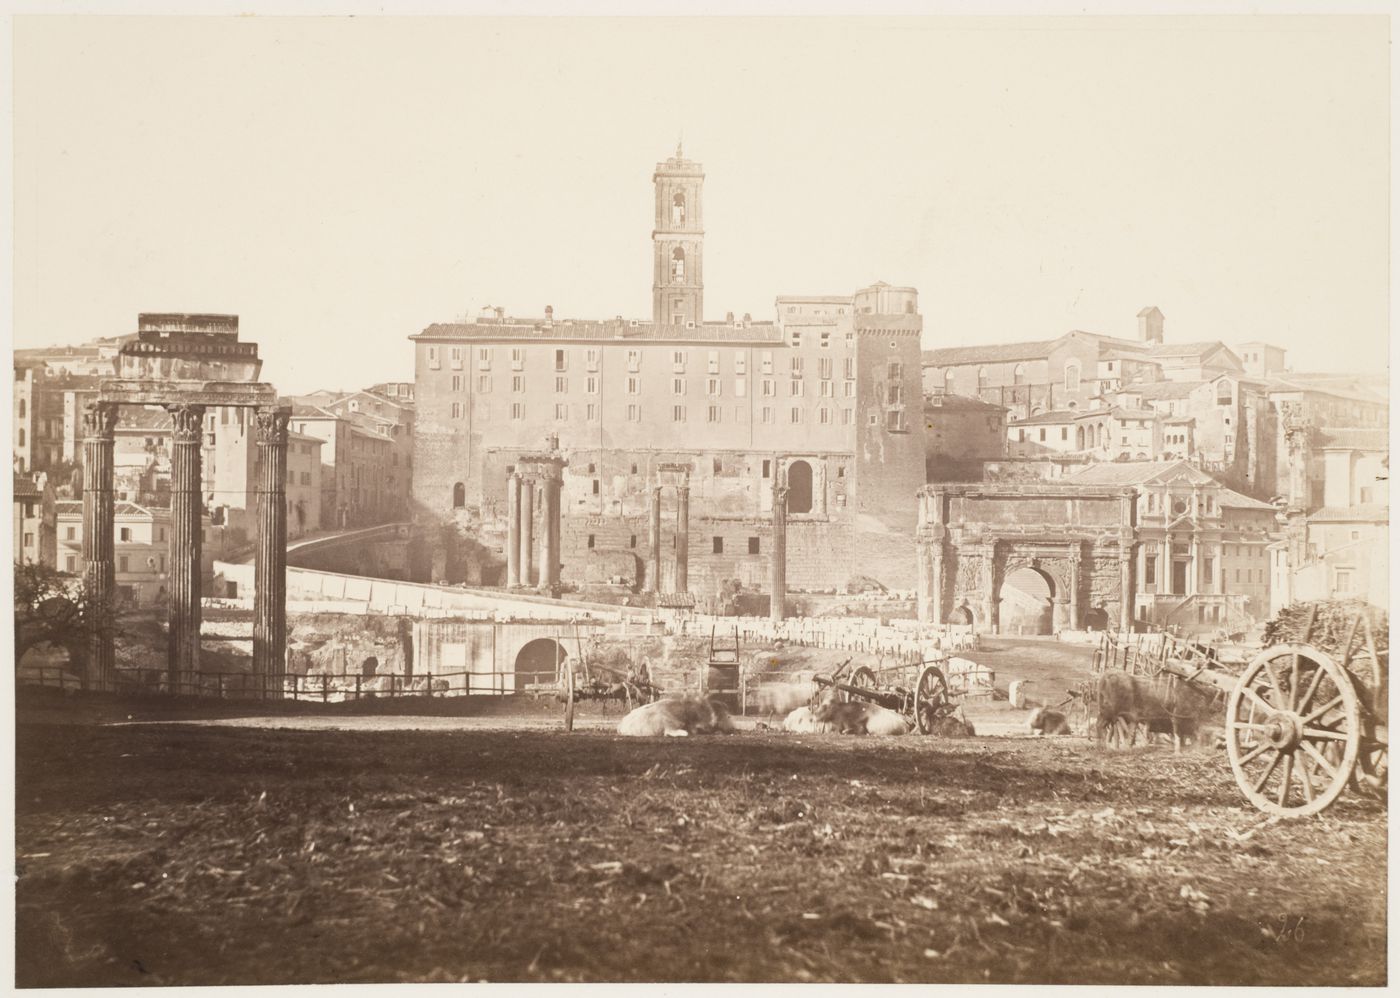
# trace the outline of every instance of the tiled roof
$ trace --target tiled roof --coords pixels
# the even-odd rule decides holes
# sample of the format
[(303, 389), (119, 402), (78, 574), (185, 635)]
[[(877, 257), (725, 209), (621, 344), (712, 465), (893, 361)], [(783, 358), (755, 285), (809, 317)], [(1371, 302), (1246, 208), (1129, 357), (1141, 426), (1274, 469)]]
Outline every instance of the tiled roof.
[(1389, 397), (1358, 378), (1339, 376), (1332, 378), (1314, 375), (1290, 375), (1268, 379), (1268, 388), (1271, 393), (1312, 392), (1346, 400), (1376, 404), (1389, 405)]
[(1137, 408), (1125, 406), (1114, 406), (1110, 411), (1115, 415), (1125, 418), (1142, 419), (1156, 419), (1161, 415), (1157, 410), (1150, 408)]
[(1361, 504), (1347, 507), (1322, 507), (1307, 517), (1310, 523), (1336, 522), (1344, 523), (1349, 522), (1388, 523), (1388, 507), (1384, 504)]
[(988, 412), (1003, 412), (1007, 411), (1006, 407), (987, 402), (982, 399), (954, 394), (933, 395), (925, 400), (926, 410), (951, 409), (974, 410), (984, 410)]
[(1210, 476), (1184, 461), (1143, 461), (1139, 462), (1118, 462), (1094, 464), (1064, 477), (1066, 483), (1078, 484), (1131, 486), (1144, 484), (1164, 477), (1178, 469), (1184, 469), (1192, 479), (1204, 484), (1215, 482)]
[(325, 442), (322, 438), (316, 437), (311, 435), (289, 430), (288, 433), (288, 439), (307, 443), (324, 444)]
[(1345, 449), (1384, 452), (1389, 451), (1389, 434), (1386, 429), (1376, 428), (1325, 428), (1318, 433), (1318, 445), (1323, 449)]
[(692, 328), (682, 325), (658, 325), (648, 322), (617, 321), (555, 321), (549, 326), (542, 319), (510, 319), (473, 323), (434, 323), (410, 340), (535, 340), (544, 341), (581, 340), (645, 341), (652, 340), (685, 341), (712, 341), (770, 344), (785, 343), (782, 329), (772, 322), (756, 323), (741, 327), (726, 323), (702, 323)]
[(1011, 420), (1009, 426), (1016, 427), (1030, 425), (1036, 425), (1068, 423), (1072, 422), (1085, 413), (1075, 410), (1055, 410), (1031, 415), (1023, 419)]
[(13, 478), (13, 494), (16, 499), (24, 497), (37, 497), (43, 494), (30, 476), (14, 473)]
[(1162, 344), (1153, 347), (1150, 352), (1153, 357), (1203, 356), (1218, 349), (1228, 349), (1222, 341), (1199, 341), (1190, 343), (1174, 344)]
[(317, 406), (295, 403), (292, 406), (292, 418), (343, 419), (339, 415)]
[(1276, 507), (1270, 504), (1242, 494), (1228, 488), (1221, 488), (1218, 498), (1219, 504), (1223, 507), (1231, 508), (1275, 511)]
[[(132, 502), (119, 500), (114, 503), (114, 516), (163, 517), (169, 517), (169, 507), (145, 506)], [(82, 516), (83, 502), (79, 500), (57, 500), (56, 509), (59, 516)], [(208, 519), (207, 514), (204, 519)]]
[(940, 367), (983, 362), (1005, 362), (1019, 360), (1045, 359), (1058, 340), (1039, 340), (997, 344), (943, 348), (923, 351), (923, 365)]
[(1164, 381), (1143, 384), (1123, 389), (1121, 391), (1141, 396), (1144, 401), (1151, 401), (1181, 399), (1188, 398), (1193, 391), (1207, 382), (1201, 381)]

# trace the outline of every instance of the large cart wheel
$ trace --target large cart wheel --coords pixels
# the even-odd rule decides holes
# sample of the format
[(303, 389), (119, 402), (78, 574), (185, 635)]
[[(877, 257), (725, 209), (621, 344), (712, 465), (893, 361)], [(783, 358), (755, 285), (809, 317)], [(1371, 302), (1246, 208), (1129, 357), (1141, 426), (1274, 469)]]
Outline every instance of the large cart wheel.
[(1364, 734), (1359, 702), (1350, 677), (1330, 656), (1309, 645), (1283, 644), (1268, 648), (1253, 659), (1229, 695), (1226, 718), (1227, 744), (1231, 766), (1242, 793), (1261, 810), (1290, 818), (1316, 814), (1337, 799), (1353, 773)]
[(1377, 727), (1373, 725), (1363, 739), (1352, 775), (1353, 787), (1364, 795), (1381, 800), (1385, 800), (1388, 781), (1388, 735), (1385, 727)]
[[(858, 666), (851, 674), (848, 685), (860, 688), (873, 690), (876, 686), (876, 675), (868, 666)], [(862, 697), (847, 691), (842, 691), (841, 697), (845, 701), (865, 701)]]
[(937, 720), (947, 711), (949, 705), (947, 684), (943, 673), (936, 666), (927, 666), (921, 671), (914, 691), (914, 713), (917, 730), (922, 734), (931, 733)]
[(564, 727), (566, 732), (573, 731), (575, 702), (575, 675), (572, 659), (566, 659), (560, 664), (564, 701)]

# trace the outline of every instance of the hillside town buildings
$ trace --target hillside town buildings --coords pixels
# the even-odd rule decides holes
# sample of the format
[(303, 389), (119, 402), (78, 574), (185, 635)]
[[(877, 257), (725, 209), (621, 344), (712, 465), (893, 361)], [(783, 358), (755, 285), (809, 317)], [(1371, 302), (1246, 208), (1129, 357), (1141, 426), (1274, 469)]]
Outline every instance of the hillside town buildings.
[[(914, 517), (910, 498), (925, 479), (919, 344), (922, 327), (915, 289), (878, 283), (848, 295), (778, 296), (776, 322), (729, 315), (722, 321), (706, 321), (703, 308), (703, 169), (677, 152), (654, 172), (653, 313), (650, 319), (579, 320), (555, 317), (551, 307), (535, 318), (507, 317), (500, 308), (471, 322), (433, 324), (414, 337), (416, 409), (413, 497), (416, 508), (443, 518), (480, 519), (502, 535), (517, 463), (554, 436), (563, 455), (560, 555), (563, 582), (581, 584), (614, 580), (664, 593), (681, 588), (711, 596), (727, 583), (763, 590), (769, 576), (775, 484), (787, 487), (786, 577), (794, 587), (841, 589), (857, 569), (896, 586), (913, 584), (909, 547)], [(648, 555), (657, 545), (669, 552), (663, 560)]]

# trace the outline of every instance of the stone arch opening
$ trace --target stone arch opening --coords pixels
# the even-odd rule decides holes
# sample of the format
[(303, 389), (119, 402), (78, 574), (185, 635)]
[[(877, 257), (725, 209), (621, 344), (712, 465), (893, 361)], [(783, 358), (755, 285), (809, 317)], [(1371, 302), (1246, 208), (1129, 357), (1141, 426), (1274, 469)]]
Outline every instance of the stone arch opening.
[(671, 274), (672, 280), (677, 282), (684, 281), (685, 277), (685, 251), (680, 247), (676, 247), (673, 251), (671, 257)]
[(803, 460), (797, 460), (790, 464), (787, 471), (788, 497), (788, 513), (793, 514), (805, 514), (812, 512), (813, 502), (813, 472), (809, 463)]
[(962, 604), (953, 610), (948, 619), (948, 623), (958, 625), (971, 626), (975, 624), (975, 616), (971, 608), (966, 604)]
[(458, 509), (465, 507), (466, 503), (465, 483), (461, 482), (456, 482), (453, 487), (453, 508)]
[(1027, 566), (1015, 569), (1007, 574), (1001, 586), (999, 622), (1002, 634), (1045, 635), (1053, 634), (1053, 601), (1056, 595), (1056, 584), (1052, 576), (1040, 569)]
[(1085, 449), (1085, 429), (1083, 425), (1076, 427), (1076, 449), (1081, 450)]
[(678, 192), (673, 196), (671, 210), (671, 216), (672, 224), (679, 226), (685, 224), (686, 210), (686, 201), (684, 193)]
[(553, 684), (558, 680), (561, 666), (568, 656), (564, 648), (553, 638), (539, 638), (527, 642), (517, 653), (514, 666), (516, 689), (521, 692), (528, 684)]

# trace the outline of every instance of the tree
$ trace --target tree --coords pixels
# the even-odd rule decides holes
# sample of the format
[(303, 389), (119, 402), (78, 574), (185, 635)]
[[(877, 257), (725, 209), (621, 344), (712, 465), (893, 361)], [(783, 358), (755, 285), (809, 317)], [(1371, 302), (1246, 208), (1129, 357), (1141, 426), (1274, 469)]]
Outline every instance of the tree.
[(84, 582), (79, 578), (42, 565), (17, 563), (15, 570), (15, 658), (16, 666), (30, 648), (46, 643), (64, 648), (68, 653), (71, 670), (82, 676), (86, 673), (90, 624), (96, 614), (106, 627), (112, 627), (111, 613), (101, 613), (89, 598)]

